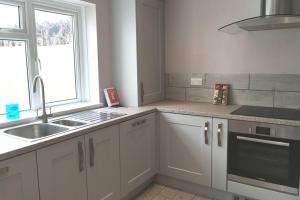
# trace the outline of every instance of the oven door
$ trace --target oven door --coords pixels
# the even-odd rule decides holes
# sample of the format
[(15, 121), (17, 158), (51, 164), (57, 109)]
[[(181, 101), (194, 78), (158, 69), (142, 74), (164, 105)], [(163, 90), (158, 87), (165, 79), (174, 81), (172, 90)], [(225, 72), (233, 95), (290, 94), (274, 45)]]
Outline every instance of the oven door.
[(291, 194), (298, 195), (299, 191), (300, 152), (300, 142), (295, 141), (252, 135), (233, 133), (229, 133), (228, 164), (228, 178), (229, 180), (246, 184), (260, 187)]

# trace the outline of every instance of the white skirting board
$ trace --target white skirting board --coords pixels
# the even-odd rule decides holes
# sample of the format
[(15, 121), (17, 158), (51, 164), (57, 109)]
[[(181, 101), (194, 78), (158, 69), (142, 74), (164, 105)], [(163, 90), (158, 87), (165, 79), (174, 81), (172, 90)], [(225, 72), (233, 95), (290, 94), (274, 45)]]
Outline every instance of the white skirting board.
[(159, 184), (160, 184), (176, 188), (177, 189), (192, 193), (202, 195), (200, 196), (208, 197), (213, 199), (224, 200), (231, 200), (233, 199), (233, 195), (230, 193), (213, 189), (203, 186), (176, 179), (166, 176), (161, 175), (157, 175), (154, 181)]
[(249, 198), (240, 198), (243, 199), (247, 199), (268, 200), (300, 200), (300, 197), (283, 193), (278, 192), (256, 187), (243, 184), (231, 181), (228, 181), (228, 192), (218, 190), (191, 183), (166, 176), (162, 175), (157, 175), (157, 176), (149, 180), (125, 197), (122, 198), (122, 200), (128, 200), (133, 199), (150, 185), (154, 182), (159, 184), (164, 185), (188, 192), (196, 194), (213, 199), (222, 200), (233, 200), (234, 196), (238, 195), (243, 196)]
[(265, 189), (257, 187), (246, 185), (244, 184), (231, 181), (228, 181), (228, 191), (230, 192), (244, 196), (246, 196), (257, 199), (262, 200), (300, 200), (299, 196), (296, 196), (278, 192)]
[(129, 194), (124, 197), (121, 197), (121, 200), (130, 200), (135, 199), (136, 195), (137, 196), (149, 187), (154, 181), (154, 177), (153, 177), (138, 187), (133, 191), (129, 193)]

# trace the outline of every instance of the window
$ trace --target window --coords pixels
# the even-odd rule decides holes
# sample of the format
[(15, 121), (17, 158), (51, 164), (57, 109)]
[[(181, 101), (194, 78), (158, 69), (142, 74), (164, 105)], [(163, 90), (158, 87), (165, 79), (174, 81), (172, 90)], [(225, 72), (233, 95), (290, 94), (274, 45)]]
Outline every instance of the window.
[(7, 29), (20, 29), (22, 28), (20, 20), (20, 8), (19, 6), (15, 6), (4, 4), (0, 4), (0, 28)]
[(12, 6), (8, 5), (0, 4), (0, 27), (2, 28), (15, 29), (19, 29), (21, 28), (19, 18), (19, 8), (16, 6)]
[(42, 73), (45, 83), (45, 90), (49, 92), (46, 94), (47, 103), (75, 99), (77, 98), (76, 86), (75, 59), (74, 51), (73, 16), (69, 15), (39, 10), (35, 10), (36, 28), (37, 44), (38, 56), (41, 63)]
[(30, 108), (29, 93), (28, 87), (27, 64), (27, 59), (26, 42), (22, 41), (10, 40), (0, 40), (0, 59), (1, 63), (0, 72), (0, 83), (1, 81), (0, 88), (1, 94), (0, 103), (1, 107), (0, 108), (0, 113), (5, 113), (5, 105), (10, 103), (19, 102), (21, 110), (27, 110)]
[(21, 110), (31, 110), (41, 107), (40, 96), (32, 93), (32, 82), (35, 76), (39, 75), (43, 78), (45, 86), (45, 94), (47, 106), (52, 106), (82, 102), (90, 102), (92, 97), (91, 92), (89, 89), (90, 80), (95, 80), (94, 75), (91, 79), (89, 72), (90, 66), (87, 65), (88, 61), (88, 52), (85, 47), (89, 44), (84, 31), (83, 27), (87, 27), (83, 10), (87, 4), (81, 5), (68, 2), (61, 2), (46, 0), (0, 0), (0, 91), (1, 95), (0, 102), (0, 114), (5, 114), (5, 105), (11, 103), (19, 103)]
[(25, 7), (23, 2), (14, 0), (0, 0), (0, 30), (3, 32), (18, 31), (16, 32), (24, 31), (26, 27), (25, 26), (24, 21), (25, 17), (24, 12)]

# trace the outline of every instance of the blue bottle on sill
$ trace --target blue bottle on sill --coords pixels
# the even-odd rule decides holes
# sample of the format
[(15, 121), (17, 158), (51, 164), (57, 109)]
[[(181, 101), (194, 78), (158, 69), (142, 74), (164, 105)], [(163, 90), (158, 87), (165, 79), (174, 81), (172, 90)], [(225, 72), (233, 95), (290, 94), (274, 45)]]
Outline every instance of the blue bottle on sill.
[(13, 103), (15, 104), (7, 104), (6, 107), (6, 116), (7, 120), (18, 120), (20, 117), (19, 104)]

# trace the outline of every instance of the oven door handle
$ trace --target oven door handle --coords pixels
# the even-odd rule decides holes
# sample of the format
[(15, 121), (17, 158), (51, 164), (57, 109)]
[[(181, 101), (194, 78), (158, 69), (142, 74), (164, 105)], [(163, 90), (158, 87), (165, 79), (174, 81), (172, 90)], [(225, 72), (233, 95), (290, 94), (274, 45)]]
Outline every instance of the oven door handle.
[(281, 142), (274, 141), (268, 140), (266, 140), (254, 138), (245, 137), (241, 136), (237, 136), (237, 139), (240, 140), (254, 142), (273, 145), (279, 146), (288, 147), (291, 145), (289, 143)]

